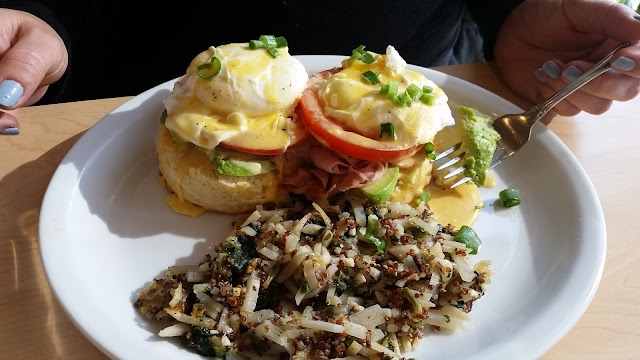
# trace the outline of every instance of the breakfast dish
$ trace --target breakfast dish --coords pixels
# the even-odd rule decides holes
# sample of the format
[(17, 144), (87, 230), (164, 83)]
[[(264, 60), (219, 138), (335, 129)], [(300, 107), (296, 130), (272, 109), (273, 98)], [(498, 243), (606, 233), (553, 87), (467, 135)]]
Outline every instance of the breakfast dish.
[(384, 55), (368, 52), (361, 46), (353, 50), (353, 55), (329, 69), (309, 75), (299, 61), (290, 55), (288, 45), (283, 37), (263, 36), (259, 40), (211, 47), (196, 56), (164, 102), (165, 107), (156, 141), (160, 172), (170, 195), (166, 198), (175, 211), (196, 216), (207, 210), (229, 213), (249, 212), (257, 205), (284, 203), (290, 195), (302, 195), (313, 201), (323, 202), (335, 195), (353, 189), (359, 189), (375, 203), (390, 200), (418, 204), (432, 178), (432, 160), (440, 131), (455, 124), (446, 93), (422, 73), (407, 68), (407, 64), (393, 46), (388, 46)]
[[(141, 94), (113, 111), (80, 138), (59, 166), (48, 188), (41, 211), (39, 236), (43, 264), (49, 283), (61, 306), (84, 335), (111, 358), (200, 359), (199, 355), (185, 349), (176, 341), (162, 341), (157, 334), (163, 328), (148, 321), (132, 305), (151, 279), (162, 277), (168, 265), (198, 264), (212, 243), (220, 243), (231, 230), (234, 217), (218, 213), (205, 213), (196, 218), (178, 216), (164, 203), (165, 190), (157, 185), (158, 163), (153, 136), (158, 130), (164, 100), (172, 90), (175, 81), (169, 81)], [(418, 347), (405, 356), (420, 359), (511, 359), (516, 352), (520, 358), (537, 359), (554, 344), (577, 322), (589, 303), (600, 279), (606, 242), (602, 211), (588, 176), (566, 148), (549, 130), (540, 124), (534, 127), (530, 145), (496, 169), (495, 187), (478, 189), (485, 204), (473, 228), (484, 241), (478, 255), (469, 255), (475, 262), (491, 258), (492, 275), (490, 289), (474, 306), (472, 316), (464, 325), (464, 331), (424, 336)], [(521, 111), (516, 106), (474, 85), (436, 71), (407, 65), (411, 69), (423, 73), (447, 93), (452, 108), (465, 104), (489, 115)], [(320, 73), (345, 59), (338, 56), (299, 56), (308, 74)], [(502, 188), (516, 186), (524, 197), (522, 205), (504, 210), (492, 206)]]

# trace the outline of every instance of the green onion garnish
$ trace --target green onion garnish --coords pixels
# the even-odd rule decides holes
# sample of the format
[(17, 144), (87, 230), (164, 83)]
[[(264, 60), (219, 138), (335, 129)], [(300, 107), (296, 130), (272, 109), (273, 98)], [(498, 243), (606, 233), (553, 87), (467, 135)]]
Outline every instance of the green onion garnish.
[(378, 220), (372, 215), (367, 216), (367, 223), (366, 232), (363, 236), (364, 239), (376, 246), (378, 253), (382, 253), (387, 250), (388, 247), (387, 242), (377, 237), (377, 232), (378, 234), (380, 228), (380, 224)]
[(519, 190), (511, 188), (503, 189), (499, 194), (499, 199), (502, 206), (507, 207), (511, 207), (519, 205), (521, 203), (520, 194)]
[(423, 85), (422, 92), (425, 93), (429, 93), (433, 92), (433, 87), (425, 85), (424, 87)]
[(386, 95), (391, 99), (393, 99), (397, 96), (399, 83), (397, 82), (399, 81), (392, 80), (387, 83), (388, 84), (383, 84), (380, 91), (381, 94)]
[(365, 45), (361, 45), (356, 48), (352, 50), (352, 56), (356, 59), (361, 61), (367, 64), (370, 64), (375, 61), (374, 57), (369, 52), (365, 51), (364, 52)]
[(426, 202), (430, 200), (431, 199), (431, 195), (428, 191), (424, 191), (419, 197), (422, 202)]
[(277, 42), (275, 36), (271, 35), (261, 35), (259, 38), (259, 40), (263, 42), (267, 48), (271, 47), (275, 47), (277, 46)]
[(250, 40), (249, 45), (250, 49), (260, 49), (264, 48), (273, 58), (277, 58), (280, 54), (277, 48), (287, 47), (288, 43), (284, 37), (276, 37), (272, 35), (261, 35), (258, 40)]
[(288, 44), (285, 38), (280, 36), (281, 37), (276, 37), (275, 42), (276, 40), (276, 47), (279, 48), (288, 46)]
[(380, 138), (387, 137), (391, 138), (391, 139), (395, 140), (395, 136), (394, 125), (391, 123), (382, 123), (381, 126)]
[(413, 101), (407, 92), (405, 92), (403, 93), (398, 95), (395, 99), (396, 103), (402, 107), (409, 107), (411, 106)]
[(220, 72), (221, 68), (221, 61), (215, 56), (211, 58), (210, 62), (202, 64), (197, 67), (197, 73), (201, 78), (205, 79), (209, 79), (216, 75)]
[(475, 231), (469, 226), (463, 225), (459, 230), (455, 236), (453, 241), (459, 242), (465, 244), (465, 246), (471, 250), (470, 254), (477, 254), (478, 249), (481, 245), (481, 241)]
[(379, 74), (373, 71), (370, 70), (363, 73), (362, 72), (362, 76), (371, 84), (374, 85), (380, 82), (379, 75)]
[(267, 51), (273, 58), (277, 58), (280, 54), (278, 50), (276, 48), (272, 47), (268, 47), (267, 50)]
[(435, 154), (435, 147), (433, 143), (431, 142), (424, 144), (424, 149), (428, 158), (432, 160), (435, 160), (436, 155)]
[(419, 100), (423, 92), (421, 88), (414, 84), (410, 84), (405, 91), (409, 96), (412, 100), (416, 101)]
[(435, 94), (431, 92), (432, 93), (426, 93), (424, 91), (420, 98), (421, 102), (425, 104), (425, 105), (432, 106), (435, 104)]
[(251, 40), (249, 43), (249, 45), (251, 49), (256, 49), (263, 48), (267, 45), (262, 41), (258, 40)]

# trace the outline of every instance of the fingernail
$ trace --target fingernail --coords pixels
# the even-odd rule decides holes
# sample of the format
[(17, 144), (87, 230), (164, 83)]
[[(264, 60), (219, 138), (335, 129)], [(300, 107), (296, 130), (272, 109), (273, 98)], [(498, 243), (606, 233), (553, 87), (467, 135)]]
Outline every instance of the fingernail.
[(534, 73), (537, 80), (542, 83), (545, 83), (545, 80), (542, 74), (542, 70), (543, 69), (539, 68)]
[(542, 71), (547, 75), (553, 79), (557, 79), (559, 77), (560, 73), (560, 69), (558, 65), (554, 62), (550, 60), (546, 62), (545, 62), (542, 67)]
[(1, 132), (0, 133), (2, 135), (18, 135), (20, 132), (19, 128), (12, 127), (6, 129)]
[(23, 94), (23, 89), (20, 83), (13, 80), (3, 80), (0, 84), (0, 105), (6, 107), (11, 107), (15, 106)]
[(611, 63), (611, 66), (620, 70), (625, 71), (629, 71), (634, 69), (636, 65), (635, 61), (629, 58), (622, 56), (621, 56)]
[(574, 66), (571, 66), (564, 70), (563, 74), (562, 72), (562, 77), (570, 82), (575, 80), (583, 74), (584, 73)]
[(640, 15), (634, 15), (634, 19), (639, 20), (640, 20)]

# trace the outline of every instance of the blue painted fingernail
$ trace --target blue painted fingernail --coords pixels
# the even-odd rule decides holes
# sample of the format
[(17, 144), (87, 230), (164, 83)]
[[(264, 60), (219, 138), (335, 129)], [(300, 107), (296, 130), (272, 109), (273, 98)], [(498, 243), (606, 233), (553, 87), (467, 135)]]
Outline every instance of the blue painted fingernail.
[(0, 132), (1, 135), (18, 135), (20, 132), (19, 128), (11, 127), (13, 128), (8, 128)]
[(564, 70), (563, 74), (562, 72), (562, 77), (570, 82), (575, 80), (583, 74), (583, 72), (574, 66), (571, 66)]
[(634, 69), (636, 65), (635, 61), (629, 58), (622, 56), (621, 56), (611, 63), (611, 66), (619, 70), (625, 71), (629, 71)]
[(634, 15), (634, 19), (639, 20), (640, 20), (640, 15)]
[(557, 79), (560, 75), (560, 69), (558, 65), (554, 62), (550, 60), (546, 62), (545, 62), (542, 67), (542, 71), (547, 75), (553, 79)]
[(540, 68), (538, 68), (535, 72), (534, 74), (537, 80), (542, 83), (545, 83), (545, 80), (542, 74), (542, 69)]
[(13, 80), (3, 80), (0, 84), (0, 105), (6, 107), (11, 107), (15, 106), (20, 99), (23, 94), (23, 89), (20, 83)]

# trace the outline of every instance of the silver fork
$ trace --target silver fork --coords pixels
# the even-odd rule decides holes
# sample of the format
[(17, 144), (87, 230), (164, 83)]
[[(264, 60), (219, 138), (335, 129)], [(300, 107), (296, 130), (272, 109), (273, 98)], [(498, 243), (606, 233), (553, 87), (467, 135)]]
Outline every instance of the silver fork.
[[(489, 169), (493, 168), (508, 158), (525, 145), (530, 138), (532, 126), (561, 101), (586, 84), (611, 68), (609, 62), (616, 51), (629, 46), (635, 45), (638, 41), (633, 41), (620, 44), (584, 74), (560, 90), (543, 102), (520, 114), (506, 114), (494, 120), (492, 126), (501, 136), (491, 162)], [(462, 144), (458, 143), (436, 155), (434, 162), (453, 154), (455, 156), (437, 167), (436, 170), (442, 170), (448, 168), (464, 159), (464, 153), (457, 153)], [(447, 173), (443, 178), (449, 179), (466, 171), (463, 165)], [(470, 180), (470, 177), (465, 176), (449, 187), (454, 188)]]

